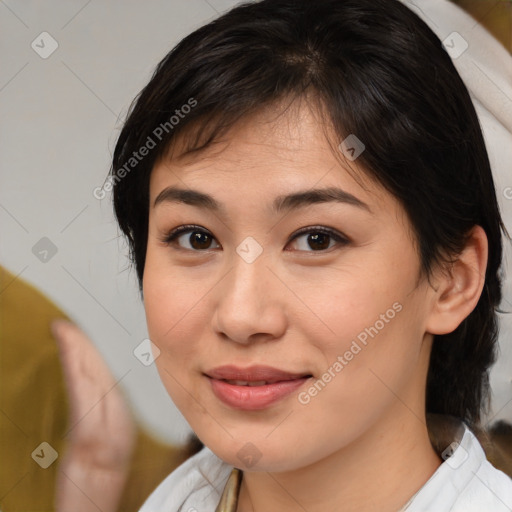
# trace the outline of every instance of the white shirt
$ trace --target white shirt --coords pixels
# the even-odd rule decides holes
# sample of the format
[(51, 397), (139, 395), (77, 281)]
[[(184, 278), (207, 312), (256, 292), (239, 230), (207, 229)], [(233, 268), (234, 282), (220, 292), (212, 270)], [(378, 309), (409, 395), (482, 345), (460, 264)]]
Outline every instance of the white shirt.
[[(489, 463), (482, 448), (476, 437), (464, 424), (462, 439), (454, 440), (452, 456), (445, 450), (445, 460), (431, 477), (415, 495), (404, 509), (408, 512), (512, 512), (512, 479)], [(142, 512), (214, 512), (232, 468), (205, 446), (201, 451), (186, 461), (168, 476), (149, 497), (140, 510)]]

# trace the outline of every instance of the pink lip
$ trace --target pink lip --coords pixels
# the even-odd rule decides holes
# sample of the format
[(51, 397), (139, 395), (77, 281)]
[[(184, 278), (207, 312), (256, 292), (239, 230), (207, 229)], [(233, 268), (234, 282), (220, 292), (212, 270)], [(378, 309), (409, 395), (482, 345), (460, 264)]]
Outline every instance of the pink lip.
[[(311, 374), (297, 373), (292, 373), (266, 366), (254, 366), (244, 369), (229, 365), (216, 368), (205, 373), (211, 384), (213, 393), (222, 401), (232, 407), (245, 410), (258, 410), (263, 409), (282, 399), (300, 387), (311, 378)], [(225, 380), (256, 381), (269, 381), (266, 385), (250, 386), (231, 384)]]
[(242, 368), (231, 365), (227, 365), (212, 369), (206, 372), (206, 375), (214, 379), (223, 380), (261, 381), (263, 380), (273, 382), (293, 380), (309, 375), (307, 372), (299, 373), (293, 373), (267, 366), (261, 365), (256, 365), (246, 368)]

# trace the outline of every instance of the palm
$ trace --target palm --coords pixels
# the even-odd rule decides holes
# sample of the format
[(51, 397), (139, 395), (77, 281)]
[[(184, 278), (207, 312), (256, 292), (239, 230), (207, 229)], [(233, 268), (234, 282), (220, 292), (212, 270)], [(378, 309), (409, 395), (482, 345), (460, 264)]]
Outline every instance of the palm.
[(70, 409), (67, 436), (69, 443), (69, 452), (81, 461), (95, 467), (109, 469), (124, 469), (128, 462), (134, 444), (135, 428), (133, 419), (118, 384), (97, 349), (87, 336), (76, 326), (68, 322), (58, 321), (58, 332), (56, 336), (59, 346), (64, 375), (68, 392)]

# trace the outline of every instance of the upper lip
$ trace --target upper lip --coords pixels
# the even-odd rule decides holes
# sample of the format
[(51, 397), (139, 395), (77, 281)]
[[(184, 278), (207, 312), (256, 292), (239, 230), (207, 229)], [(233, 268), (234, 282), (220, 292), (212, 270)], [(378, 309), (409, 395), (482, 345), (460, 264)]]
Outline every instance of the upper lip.
[(258, 381), (275, 382), (287, 380), (292, 380), (312, 375), (307, 372), (290, 372), (263, 365), (255, 365), (250, 367), (244, 368), (237, 367), (233, 365), (225, 365), (210, 370), (204, 373), (209, 377), (220, 380), (234, 380), (251, 382), (252, 381)]

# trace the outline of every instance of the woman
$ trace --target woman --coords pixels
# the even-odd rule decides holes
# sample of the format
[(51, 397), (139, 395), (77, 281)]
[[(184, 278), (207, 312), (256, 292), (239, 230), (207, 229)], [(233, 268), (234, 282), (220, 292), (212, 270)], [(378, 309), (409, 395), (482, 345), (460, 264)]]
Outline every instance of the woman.
[(172, 473), (153, 493), (141, 510), (235, 510), (239, 512), (277, 510), (451, 511), (512, 510), (512, 481), (488, 463), (474, 434), (488, 405), (488, 370), (494, 361), (497, 327), (495, 312), (500, 300), (501, 221), (485, 146), (469, 94), (437, 36), (411, 11), (396, 0), (265, 0), (237, 7), (184, 39), (165, 57), (133, 105), (115, 148), (111, 175), (117, 219), (129, 242), (143, 296), (149, 332), (162, 382), (205, 448)]

